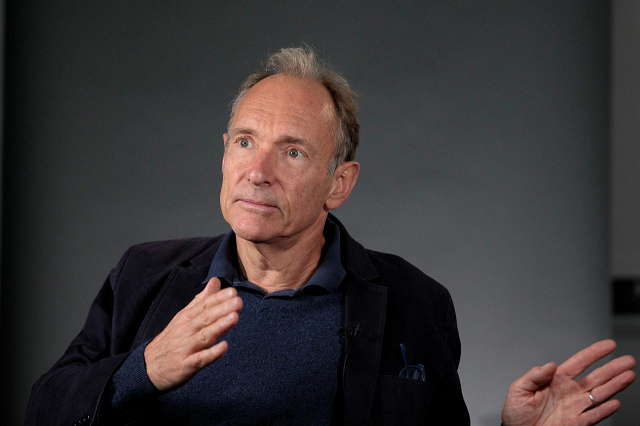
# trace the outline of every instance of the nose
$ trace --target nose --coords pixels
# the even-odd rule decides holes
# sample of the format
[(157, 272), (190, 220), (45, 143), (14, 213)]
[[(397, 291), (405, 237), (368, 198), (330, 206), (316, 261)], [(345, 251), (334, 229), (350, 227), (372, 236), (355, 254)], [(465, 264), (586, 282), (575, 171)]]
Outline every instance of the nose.
[(275, 176), (275, 155), (269, 150), (258, 150), (251, 160), (249, 176), (248, 177), (251, 183), (257, 186), (269, 185), (273, 183)]

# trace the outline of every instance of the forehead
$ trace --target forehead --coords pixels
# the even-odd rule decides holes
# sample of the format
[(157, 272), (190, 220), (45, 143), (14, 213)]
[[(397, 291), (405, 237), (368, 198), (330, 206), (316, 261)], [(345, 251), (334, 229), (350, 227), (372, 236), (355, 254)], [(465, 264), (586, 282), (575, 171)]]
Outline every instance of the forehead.
[(325, 134), (330, 134), (336, 120), (332, 98), (327, 89), (322, 85), (314, 80), (278, 75), (274, 75), (261, 80), (248, 91), (236, 109), (231, 125), (231, 134), (236, 129), (251, 129), (256, 132), (268, 134), (291, 133), (295, 136), (315, 139)]

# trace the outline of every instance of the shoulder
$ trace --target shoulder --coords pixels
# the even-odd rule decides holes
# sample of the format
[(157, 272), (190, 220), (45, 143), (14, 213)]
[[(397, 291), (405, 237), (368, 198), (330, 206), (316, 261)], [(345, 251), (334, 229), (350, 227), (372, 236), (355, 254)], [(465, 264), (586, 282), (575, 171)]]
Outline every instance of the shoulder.
[(398, 255), (368, 249), (351, 237), (344, 226), (334, 216), (330, 216), (331, 220), (339, 226), (341, 234), (341, 249), (343, 253), (343, 265), (347, 271), (365, 281), (388, 288), (388, 293), (408, 298), (418, 297), (432, 301), (442, 302), (450, 300), (450, 295), (447, 289), (442, 285), (415, 266)]
[(121, 258), (117, 266), (111, 271), (111, 278), (113, 282), (119, 281), (124, 277), (129, 277), (135, 279), (157, 274), (165, 274), (177, 267), (190, 267), (201, 268), (208, 267), (224, 235), (212, 237), (200, 237), (155, 241), (136, 244), (130, 247)]
[(154, 262), (159, 262), (162, 264), (172, 264), (176, 266), (189, 261), (203, 253), (209, 250), (222, 240), (223, 235), (212, 237), (197, 237), (157, 241), (147, 242), (136, 244), (130, 247), (127, 252), (129, 256), (143, 256)]
[(412, 264), (398, 255), (366, 249), (367, 254), (380, 276), (376, 283), (383, 286), (387, 287), (391, 292), (403, 294), (413, 297), (427, 296), (431, 299), (436, 299), (441, 300), (450, 298), (449, 292), (444, 286)]

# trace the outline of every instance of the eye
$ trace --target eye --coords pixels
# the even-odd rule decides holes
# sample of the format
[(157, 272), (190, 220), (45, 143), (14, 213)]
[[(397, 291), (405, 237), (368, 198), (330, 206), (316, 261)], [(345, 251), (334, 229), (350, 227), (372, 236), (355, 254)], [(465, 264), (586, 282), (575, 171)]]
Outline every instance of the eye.
[(251, 146), (251, 142), (249, 139), (245, 138), (240, 138), (238, 142), (239, 146), (243, 148), (247, 148), (247, 147)]
[(300, 158), (304, 157), (304, 154), (299, 150), (295, 148), (292, 148), (287, 151), (287, 155), (290, 157), (295, 158)]

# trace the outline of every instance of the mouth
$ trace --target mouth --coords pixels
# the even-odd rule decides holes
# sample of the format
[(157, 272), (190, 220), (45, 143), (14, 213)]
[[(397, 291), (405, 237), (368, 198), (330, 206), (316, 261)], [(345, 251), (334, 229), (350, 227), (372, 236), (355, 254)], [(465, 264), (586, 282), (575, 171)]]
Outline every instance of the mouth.
[(268, 212), (273, 211), (278, 209), (276, 205), (264, 201), (249, 199), (238, 199), (237, 202), (243, 207), (249, 210), (259, 211), (264, 212)]

